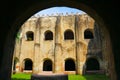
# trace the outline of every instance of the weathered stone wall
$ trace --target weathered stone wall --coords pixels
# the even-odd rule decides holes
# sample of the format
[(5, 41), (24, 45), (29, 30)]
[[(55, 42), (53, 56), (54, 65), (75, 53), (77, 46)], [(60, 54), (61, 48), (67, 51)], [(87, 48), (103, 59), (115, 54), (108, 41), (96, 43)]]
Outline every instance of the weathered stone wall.
[[(108, 57), (109, 51), (105, 49), (104, 48), (103, 44), (106, 44), (102, 38), (102, 34), (104, 34), (105, 32), (102, 33), (102, 29), (101, 31), (98, 25), (92, 18), (85, 14), (82, 15), (78, 15), (60, 16), (42, 17), (29, 19), (29, 20), (25, 22), (21, 28), (21, 32), (22, 36), (19, 45), (16, 43), (17, 44), (15, 52), (15, 57), (19, 58), (20, 64), (20, 72), (24, 67), (24, 59), (28, 58), (32, 60), (33, 62), (33, 73), (38, 73), (43, 72), (43, 64), (45, 60), (50, 59), (52, 62), (52, 68), (53, 68), (52, 72), (54, 73), (58, 73), (83, 74), (83, 70), (85, 69), (86, 61), (86, 60), (90, 58), (94, 58), (98, 60), (100, 64), (100, 69), (106, 71), (108, 66), (107, 65), (108, 63), (106, 62), (110, 62), (110, 57)], [(72, 58), (75, 63), (76, 70), (74, 71), (65, 71), (65, 60), (70, 58), (71, 60)], [(74, 39), (72, 40), (64, 40), (64, 33), (66, 30), (70, 30), (73, 31), (74, 35)], [(93, 39), (85, 39), (84, 36), (84, 32), (86, 29), (90, 29), (93, 34)], [(26, 38), (26, 32), (28, 31), (32, 31), (34, 34), (34, 40), (32, 41), (27, 41)], [(53, 40), (45, 40), (45, 32), (49, 30), (53, 33)], [(109, 45), (105, 45), (110, 47), (110, 42), (109, 40), (108, 43)], [(18, 55), (19, 53), (19, 57)]]

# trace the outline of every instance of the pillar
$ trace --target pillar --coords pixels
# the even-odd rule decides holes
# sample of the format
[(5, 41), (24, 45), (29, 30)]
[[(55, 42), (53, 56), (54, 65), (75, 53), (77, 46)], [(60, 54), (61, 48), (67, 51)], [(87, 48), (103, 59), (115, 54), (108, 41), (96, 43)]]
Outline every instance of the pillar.
[(34, 54), (33, 67), (33, 73), (38, 73), (42, 70), (39, 70), (40, 66), (39, 68), (39, 60), (40, 56), (39, 58), (40, 50), (40, 19), (38, 19), (36, 23), (35, 30), (34, 41), (35, 39), (34, 48)]
[(86, 58), (85, 54), (87, 49), (85, 44), (84, 43), (82, 39), (82, 36), (83, 34), (81, 30), (83, 30), (81, 28), (86, 24), (82, 23), (82, 22), (79, 15), (76, 15), (75, 20), (75, 32), (76, 46), (76, 74), (83, 74), (83, 68), (85, 64), (85, 58), (86, 60), (85, 56)]
[(55, 45), (54, 58), (54, 73), (60, 73), (63, 68), (62, 67), (62, 61), (60, 61), (61, 59), (62, 50), (61, 49), (62, 45), (61, 47), (61, 27), (60, 29), (61, 25), (61, 16), (58, 16), (57, 18), (55, 30)]

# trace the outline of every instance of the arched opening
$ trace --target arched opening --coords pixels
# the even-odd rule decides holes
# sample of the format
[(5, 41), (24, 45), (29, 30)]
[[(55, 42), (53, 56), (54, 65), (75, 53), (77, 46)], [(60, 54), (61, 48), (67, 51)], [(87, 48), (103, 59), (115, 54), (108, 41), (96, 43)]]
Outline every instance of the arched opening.
[(16, 73), (19, 69), (19, 64), (18, 66), (19, 60), (16, 56), (14, 59), (13, 66), (13, 73)]
[(30, 59), (25, 59), (24, 62), (24, 70), (32, 70), (33, 64), (32, 60)]
[(45, 32), (45, 40), (53, 40), (53, 33), (52, 32), (48, 30), (48, 31)]
[(14, 72), (16, 69), (16, 60), (14, 60), (13, 69)]
[(86, 69), (87, 71), (91, 71), (100, 70), (100, 65), (98, 60), (94, 58), (89, 58), (86, 62)]
[(70, 59), (66, 59), (65, 62), (65, 71), (75, 71), (75, 64), (74, 60), (69, 58)]
[(33, 41), (34, 39), (34, 33), (32, 31), (28, 31), (27, 33), (26, 31), (26, 35), (27, 41)]
[(48, 59), (44, 61), (43, 66), (43, 71), (52, 71), (52, 61), (49, 59)]
[(64, 40), (73, 40), (74, 38), (74, 34), (72, 30), (66, 30), (64, 33)]
[[(66, 2), (66, 0), (64, 4), (62, 4), (63, 3), (58, 1), (55, 5), (53, 0), (53, 4), (52, 2), (49, 2), (46, 4), (51, 3), (47, 6), (45, 6), (43, 5), (38, 8), (39, 7), (35, 8), (37, 7), (34, 8), (33, 4), (30, 8), (28, 7), (30, 6), (26, 5), (27, 7), (26, 8), (28, 9), (23, 9), (27, 11), (20, 14), (18, 14), (16, 13), (18, 17), (17, 18), (20, 18), (18, 19), (15, 18), (17, 17), (12, 17), (16, 19), (14, 19), (12, 20), (14, 21), (13, 24), (11, 20), (10, 26), (11, 25), (13, 25), (11, 30), (8, 32), (12, 32), (8, 38), (6, 38), (6, 42), (7, 42), (5, 46), (7, 46), (9, 47), (5, 47), (5, 50), (3, 54), (5, 54), (3, 55), (7, 57), (1, 59), (9, 59), (5, 61), (9, 64), (5, 64), (7, 65), (11, 65), (11, 63), (10, 63), (12, 59), (12, 52), (11, 54), (12, 50), (11, 52), (12, 49), (9, 49), (10, 46), (7, 45), (13, 45), (12, 41), (10, 40), (13, 40), (13, 36), (14, 36), (16, 32), (19, 27), (18, 26), (21, 25), (24, 21), (25, 20), (32, 14), (39, 10), (41, 10), (45, 8), (47, 8), (51, 6), (55, 6), (60, 5), (60, 4), (72, 7), (75, 7), (79, 9), (81, 8), (84, 9), (90, 13), (91, 13), (92, 17), (93, 15), (95, 19), (99, 20), (99, 17), (96, 13), (95, 15), (93, 10), (93, 13), (92, 10), (83, 6), (82, 7), (78, 6), (80, 5), (80, 2), (76, 2), (75, 0), (75, 6), (71, 4), (71, 0), (70, 2)], [(91, 4), (92, 3), (91, 1), (90, 6), (88, 1), (88, 5), (92, 8), (98, 9), (96, 12), (99, 12), (101, 15), (99, 16), (101, 17), (102, 17), (104, 18), (102, 19), (107, 19), (105, 18), (104, 17), (105, 16), (101, 16), (102, 15), (102, 11), (106, 11), (104, 10), (103, 9), (100, 13), (99, 8), (98, 10), (99, 6), (98, 8), (96, 6), (92, 7), (92, 5), (95, 3)], [(1, 70), (4, 70), (7, 69), (8, 72), (9, 71), (11, 70), (8, 68), (8, 70), (7, 68), (4, 69), (2, 66)], [(1, 64), (3, 64), (5, 60), (1, 60)], [(6, 54), (10, 54), (10, 58), (7, 56), (6, 55)], [(119, 57), (115, 56), (118, 57), (114, 60), (119, 61), (119, 59), (116, 59)], [(115, 35), (113, 34), (114, 30), (113, 33), (111, 30), (111, 35)], [(10, 74), (10, 72), (9, 73), (7, 72), (4, 73), (7, 74), (9, 76), (8, 74)], [(117, 66), (116, 64), (117, 68), (119, 67), (118, 63)], [(25, 13), (31, 13), (29, 14), (23, 14)], [(17, 24), (16, 23), (19, 21), (19, 23)], [(41, 3), (39, 5), (43, 3), (41, 1)], [(116, 46), (117, 41), (115, 44)], [(116, 54), (114, 55), (117, 55), (117, 51)], [(16, 28), (15, 29), (16, 26), (18, 27)], [(117, 40), (112, 40), (115, 41)], [(105, 9), (107, 9), (106, 7)], [(101, 21), (100, 23), (102, 23)], [(117, 71), (119, 71), (118, 69)], [(109, 24), (109, 21), (108, 22)], [(9, 50), (11, 51), (8, 51)]]
[(86, 29), (84, 32), (84, 39), (93, 39), (94, 37), (93, 38), (93, 33), (90, 29)]

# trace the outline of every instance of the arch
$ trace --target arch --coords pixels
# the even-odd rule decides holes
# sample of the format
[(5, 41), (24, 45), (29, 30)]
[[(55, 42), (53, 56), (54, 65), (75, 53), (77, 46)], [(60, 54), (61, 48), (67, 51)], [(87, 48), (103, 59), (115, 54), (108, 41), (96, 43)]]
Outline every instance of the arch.
[(74, 34), (72, 30), (69, 29), (65, 31), (64, 34), (64, 40), (73, 40), (74, 38)]
[(75, 71), (75, 63), (73, 59), (71, 58), (67, 58), (65, 61), (65, 71)]
[(16, 71), (17, 64), (19, 61), (19, 59), (17, 57), (15, 57), (13, 63), (13, 71), (17, 72)]
[(26, 34), (27, 41), (33, 41), (34, 39), (34, 33), (31, 31), (27, 31)]
[(87, 71), (91, 71), (100, 70), (100, 65), (99, 61), (95, 58), (88, 58), (86, 62), (86, 69)]
[(47, 30), (44, 35), (45, 35), (45, 40), (53, 40), (53, 35), (52, 31), (48, 30)]
[(84, 39), (93, 39), (94, 38), (93, 33), (91, 29), (86, 29), (84, 32)]
[(24, 59), (24, 70), (32, 70), (33, 64), (32, 60), (28, 58), (26, 59)]
[(44, 59), (43, 66), (43, 71), (52, 71), (52, 60), (48, 59), (46, 59), (45, 61)]
[[(114, 13), (109, 14), (107, 15), (111, 16), (110, 20), (109, 21), (107, 17), (104, 17), (108, 14), (107, 13), (101, 14), (101, 13), (107, 9), (107, 7), (111, 7), (111, 5), (113, 1), (110, 1), (109, 5), (105, 6), (106, 5), (99, 6), (101, 5), (92, 5), (97, 3), (95, 2), (97, 1), (87, 1), (89, 2), (84, 1), (80, 0), (82, 1), (74, 0), (76, 1), (61, 0), (58, 0), (54, 1), (48, 1), (42, 2), (36, 1), (30, 2), (30, 4), (29, 5), (23, 4), (24, 5), (28, 7), (24, 7), (25, 12), (23, 12), (21, 8), (21, 11), (19, 5), (18, 7), (17, 5), (15, 10), (13, 10), (15, 8), (11, 7), (13, 8), (9, 7), (11, 8), (9, 9), (14, 11), (13, 12), (16, 17), (12, 17), (12, 18), (10, 17), (9, 21), (11, 22), (10, 25), (11, 26), (6, 25), (2, 25), (5, 27), (9, 27), (9, 30), (5, 32), (7, 34), (3, 34), (5, 37), (4, 37), (3, 37), (1, 42), (2, 44), (2, 48), (1, 48), (2, 50), (3, 46), (5, 46), (1, 53), (2, 53), (1, 56), (2, 57), (0, 61), (1, 65), (2, 65), (0, 70), (1, 72), (1, 79), (5, 79), (7, 79), (5, 80), (10, 79), (11, 70), (10, 68), (12, 67), (11, 62), (12, 62), (13, 52), (14, 44), (13, 44), (15, 36), (14, 38), (14, 36), (17, 32), (23, 22), (29, 18), (29, 17), (35, 13), (40, 10), (44, 10), (43, 9), (55, 6), (65, 6), (72, 7), (83, 10), (84, 11), (85, 11), (92, 16), (95, 20), (99, 21), (99, 24), (102, 26), (100, 27), (105, 26), (103, 27), (108, 28), (107, 31), (110, 29), (110, 33), (111, 33), (110, 35), (112, 39), (112, 43), (114, 43), (114, 48), (119, 42), (119, 41), (118, 37), (113, 36), (118, 33), (114, 32), (117, 31), (118, 24), (117, 26), (116, 24), (116, 28), (111, 28), (111, 27), (113, 23), (110, 23), (111, 20), (112, 22), (112, 17), (114, 20), (114, 17), (112, 15), (116, 14)], [(120, 52), (115, 50), (114, 52), (116, 52), (110, 56), (114, 55), (115, 57), (115, 58), (116, 64), (115, 62), (117, 74), (119, 74), (119, 58), (118, 53)], [(117, 5), (112, 9), (112, 12), (114, 12), (118, 9)], [(109, 25), (105, 24), (104, 26), (104, 21), (108, 21)], [(104, 8), (105, 10), (100, 10), (99, 7), (106, 7)], [(10, 15), (8, 13), (8, 16), (12, 15), (12, 11)], [(7, 45), (12, 45), (10, 50), (10, 46)], [(110, 75), (114, 77), (115, 75), (116, 74), (112, 75)], [(21, 4), (23, 3), (27, 3), (25, 2), (21, 2)], [(117, 40), (118, 38), (117, 42), (115, 42), (117, 37)], [(4, 75), (8, 76), (5, 78)], [(103, 1), (99, 1), (100, 3)], [(115, 23), (115, 22), (117, 19), (113, 22)], [(4, 28), (2, 29), (6, 29), (8, 28)], [(106, 34), (104, 35), (108, 35), (110, 34)], [(6, 22), (6, 18), (5, 21), (3, 22)], [(106, 0), (105, 3), (107, 3)], [(115, 3), (116, 5), (117, 3), (117, 2)], [(11, 2), (10, 5), (12, 5)], [(8, 37), (6, 38), (6, 35)], [(119, 75), (118, 78), (120, 78)], [(111, 80), (116, 80), (114, 79), (113, 79)], [(6, 66), (5, 68), (3, 67)], [(3, 44), (2, 42), (4, 42)], [(112, 62), (114, 62), (113, 60)], [(57, 4), (54, 4), (55, 3)], [(73, 5), (74, 4), (76, 5)], [(14, 12), (15, 11), (17, 12)], [(117, 15), (116, 16), (117, 18)], [(4, 64), (5, 63), (7, 64)]]

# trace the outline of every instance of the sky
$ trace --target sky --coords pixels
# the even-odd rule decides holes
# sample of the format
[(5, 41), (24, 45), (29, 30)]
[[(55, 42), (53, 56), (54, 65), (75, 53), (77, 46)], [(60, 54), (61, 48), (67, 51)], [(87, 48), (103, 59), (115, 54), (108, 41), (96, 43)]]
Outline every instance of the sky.
[(66, 13), (71, 14), (71, 13), (74, 14), (78, 13), (81, 14), (86, 13), (82, 11), (74, 8), (64, 7), (53, 7), (51, 8), (45, 9), (41, 11), (40, 11), (34, 15), (37, 16), (42, 16), (49, 15), (49, 16), (53, 14), (56, 15), (58, 13), (59, 14), (63, 13), (64, 16)]

